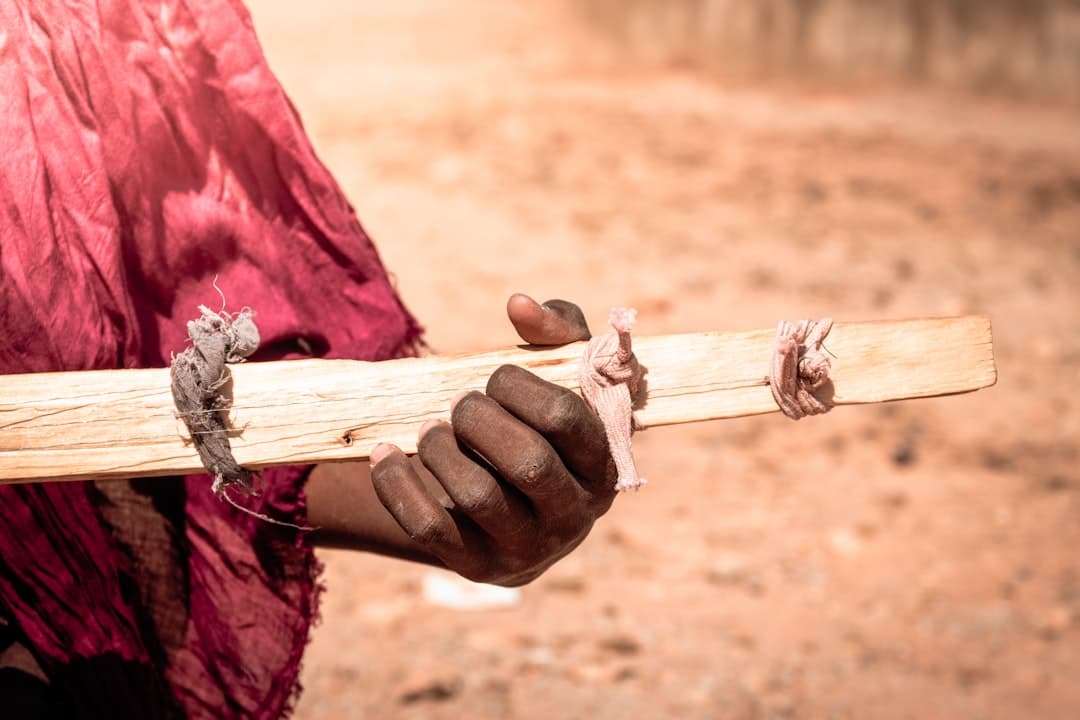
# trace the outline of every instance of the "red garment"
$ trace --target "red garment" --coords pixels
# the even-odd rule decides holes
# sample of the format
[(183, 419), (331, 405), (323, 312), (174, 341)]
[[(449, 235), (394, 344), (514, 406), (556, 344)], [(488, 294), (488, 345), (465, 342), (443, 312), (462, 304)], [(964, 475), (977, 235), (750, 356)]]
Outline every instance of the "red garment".
[[(304, 344), (320, 356), (378, 360), (411, 353), (420, 329), (397, 298), (381, 262), (338, 187), (316, 157), (294, 110), (266, 64), (248, 15), (238, 0), (3, 0), (0, 14), (0, 373), (162, 366), (185, 346), (185, 321), (196, 316), (198, 304), (218, 305), (214, 276), (233, 309), (252, 306), (264, 341), (257, 360), (299, 354)], [(0, 487), (0, 618), (16, 628), (45, 671), (55, 692), (65, 694), (81, 717), (151, 717), (276, 718), (287, 712), (297, 689), (298, 664), (316, 609), (317, 563), (300, 536), (235, 511), (214, 497), (206, 475), (119, 483), (59, 483)], [(265, 472), (267, 491), (254, 509), (291, 522), (304, 523), (304, 468), (281, 468)]]

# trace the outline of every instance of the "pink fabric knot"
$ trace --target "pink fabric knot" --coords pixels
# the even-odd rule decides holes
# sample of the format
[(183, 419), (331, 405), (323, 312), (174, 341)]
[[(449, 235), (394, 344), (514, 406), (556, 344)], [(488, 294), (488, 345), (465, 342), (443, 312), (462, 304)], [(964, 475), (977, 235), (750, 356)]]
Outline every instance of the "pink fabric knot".
[(580, 387), (585, 400), (600, 418), (604, 426), (611, 454), (617, 469), (616, 491), (638, 488), (646, 484), (646, 480), (638, 475), (631, 452), (631, 435), (633, 430), (641, 428), (633, 413), (633, 402), (644, 374), (631, 348), (631, 332), (636, 320), (636, 310), (628, 308), (613, 308), (608, 319), (616, 332), (592, 338), (584, 351), (580, 373)]
[(770, 368), (769, 385), (776, 403), (784, 414), (795, 421), (809, 415), (822, 414), (831, 409), (832, 405), (821, 400), (812, 393), (830, 380), (831, 360), (822, 348), (823, 341), (830, 331), (833, 323), (831, 317), (819, 320), (781, 321), (778, 326)]

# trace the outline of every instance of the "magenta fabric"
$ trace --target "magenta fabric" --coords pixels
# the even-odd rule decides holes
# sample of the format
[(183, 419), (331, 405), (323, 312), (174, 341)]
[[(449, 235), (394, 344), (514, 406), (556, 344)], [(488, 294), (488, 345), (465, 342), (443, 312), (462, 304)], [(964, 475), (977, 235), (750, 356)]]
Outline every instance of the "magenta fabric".
[[(3, 0), (0, 14), (0, 373), (162, 366), (185, 346), (185, 324), (200, 303), (218, 307), (214, 276), (233, 309), (252, 307), (264, 341), (257, 359), (313, 355), (379, 360), (412, 353), (421, 330), (397, 297), (379, 258), (342, 193), (314, 153), (299, 120), (264, 59), (247, 12), (237, 0)], [(296, 695), (299, 662), (316, 610), (318, 565), (302, 536), (237, 512), (211, 495), (208, 476), (133, 482), (123, 490), (82, 482), (0, 487), (0, 616), (18, 629), (53, 684), (86, 717), (275, 718), (286, 713)], [(279, 468), (265, 473), (266, 490), (253, 509), (303, 524), (305, 468)]]

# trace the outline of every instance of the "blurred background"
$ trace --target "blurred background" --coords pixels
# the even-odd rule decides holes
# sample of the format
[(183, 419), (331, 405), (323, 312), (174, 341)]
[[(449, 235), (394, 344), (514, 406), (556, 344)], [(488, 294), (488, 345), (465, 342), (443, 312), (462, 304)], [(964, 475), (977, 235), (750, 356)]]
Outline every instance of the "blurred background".
[(249, 1), (266, 51), (326, 162), (342, 183), (436, 352), (486, 350), (515, 343), (502, 306), (512, 291), (575, 300), (599, 330), (611, 304), (635, 305), (642, 334), (770, 327), (779, 319), (831, 315), (842, 321), (978, 313), (992, 315), (1000, 380), (995, 388), (955, 398), (848, 408), (795, 424), (778, 415), (647, 431), (634, 438), (637, 461), (650, 486), (620, 499), (579, 550), (521, 593), (469, 601), (499, 605), (472, 611), (449, 608), (431, 570), (371, 556), (327, 552), (322, 620), (304, 662), (304, 693), (295, 717), (312, 718), (1076, 718), (1080, 709), (1080, 213), (1080, 3), (1073, 0), (538, 0)]

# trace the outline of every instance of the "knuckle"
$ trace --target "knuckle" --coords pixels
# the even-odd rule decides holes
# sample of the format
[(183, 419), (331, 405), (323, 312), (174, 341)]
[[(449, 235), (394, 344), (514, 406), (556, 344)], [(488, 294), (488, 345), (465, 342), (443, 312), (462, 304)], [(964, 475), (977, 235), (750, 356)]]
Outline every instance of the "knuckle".
[(432, 515), (426, 515), (420, 519), (407, 530), (410, 538), (424, 546), (435, 547), (446, 545), (449, 540), (449, 529), (446, 523), (441, 521), (439, 517)]
[(557, 392), (551, 393), (541, 407), (538, 420), (544, 432), (552, 432), (576, 425), (580, 420), (584, 403), (575, 393), (560, 387)]
[(461, 510), (470, 515), (486, 514), (495, 509), (499, 499), (496, 489), (492, 480), (486, 472), (479, 468), (475, 468), (466, 472), (457, 489), (455, 502)]
[(478, 583), (494, 583), (501, 579), (504, 573), (500, 565), (491, 557), (479, 558), (461, 568), (457, 568), (459, 574), (468, 580)]
[(556, 471), (559, 461), (556, 455), (539, 441), (528, 442), (522, 450), (511, 469), (513, 479), (522, 484), (531, 485), (551, 476)]

